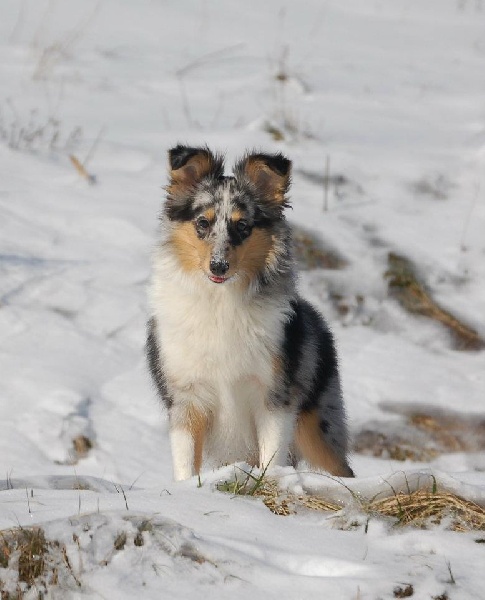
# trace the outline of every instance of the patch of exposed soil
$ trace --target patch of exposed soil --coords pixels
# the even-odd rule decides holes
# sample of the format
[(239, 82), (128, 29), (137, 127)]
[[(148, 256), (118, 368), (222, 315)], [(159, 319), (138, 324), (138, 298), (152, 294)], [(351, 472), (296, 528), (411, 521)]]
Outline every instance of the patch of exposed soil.
[(296, 169), (298, 174), (311, 183), (321, 188), (322, 190), (327, 189), (331, 190), (333, 197), (338, 200), (344, 200), (348, 198), (355, 198), (363, 195), (364, 191), (361, 185), (351, 180), (345, 175), (341, 173), (326, 173), (326, 170), (322, 164), (322, 172), (308, 170), (306, 169)]
[(295, 255), (300, 270), (327, 269), (342, 269), (347, 265), (347, 261), (334, 249), (327, 247), (319, 236), (306, 229), (297, 226), (293, 226), (293, 239)]
[(399, 422), (393, 420), (372, 422), (356, 435), (353, 446), (354, 452), (365, 455), (401, 461), (408, 460), (422, 462), (427, 462), (445, 453), (463, 452), (476, 453), (485, 450), (485, 417), (474, 418), (458, 414), (431, 410), (423, 412), (413, 410), (404, 414), (404, 420)]
[(425, 286), (419, 279), (414, 265), (407, 258), (392, 252), (388, 256), (388, 270), (385, 275), (388, 279), (389, 294), (397, 299), (401, 306), (409, 312), (430, 318), (444, 325), (450, 331), (456, 350), (481, 350), (485, 348), (485, 341), (481, 339), (477, 332), (437, 304), (431, 296)]

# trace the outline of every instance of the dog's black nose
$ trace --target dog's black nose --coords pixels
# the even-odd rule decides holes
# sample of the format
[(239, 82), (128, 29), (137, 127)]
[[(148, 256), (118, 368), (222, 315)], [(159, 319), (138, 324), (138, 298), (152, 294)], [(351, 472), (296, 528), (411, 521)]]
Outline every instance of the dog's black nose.
[(210, 263), (210, 269), (212, 273), (213, 274), (217, 276), (221, 276), (225, 275), (229, 268), (229, 264), (227, 261), (223, 260), (211, 260)]

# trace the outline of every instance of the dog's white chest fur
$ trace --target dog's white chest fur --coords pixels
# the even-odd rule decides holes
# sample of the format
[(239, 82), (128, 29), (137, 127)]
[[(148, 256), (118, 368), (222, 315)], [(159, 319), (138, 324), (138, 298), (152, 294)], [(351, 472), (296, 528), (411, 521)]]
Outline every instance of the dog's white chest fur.
[(159, 263), (153, 282), (151, 296), (153, 309), (157, 319), (157, 338), (166, 373), (183, 393), (177, 396), (178, 405), (171, 410), (184, 410), (184, 397), (187, 405), (197, 405), (201, 410), (210, 412), (213, 417), (211, 431), (205, 446), (205, 453), (217, 462), (231, 462), (258, 450), (256, 426), (261, 417), (268, 410), (265, 401), (274, 381), (275, 358), (281, 346), (288, 304), (279, 299), (256, 300), (245, 295), (230, 282), (221, 286), (202, 279), (186, 285), (177, 277), (164, 277), (164, 265)]
[(206, 381), (225, 386), (246, 377), (256, 377), (264, 384), (271, 385), (273, 359), (281, 345), (288, 303), (272, 299), (260, 300), (244, 295), (230, 282), (220, 285), (212, 283), (205, 278), (184, 285), (178, 277), (164, 277), (164, 269), (159, 266), (153, 281), (151, 297), (154, 312), (157, 317), (159, 343), (167, 371), (181, 385), (190, 384), (196, 381)]

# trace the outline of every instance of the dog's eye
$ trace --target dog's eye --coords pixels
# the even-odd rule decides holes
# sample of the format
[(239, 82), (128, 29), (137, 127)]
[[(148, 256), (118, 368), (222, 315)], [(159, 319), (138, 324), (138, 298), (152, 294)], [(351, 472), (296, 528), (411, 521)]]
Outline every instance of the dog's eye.
[(205, 231), (209, 229), (210, 225), (210, 222), (204, 217), (199, 217), (201, 218), (197, 219), (196, 224), (197, 228), (201, 231)]
[(242, 235), (249, 235), (250, 231), (250, 227), (246, 221), (244, 220), (240, 220), (236, 222), (236, 230)]

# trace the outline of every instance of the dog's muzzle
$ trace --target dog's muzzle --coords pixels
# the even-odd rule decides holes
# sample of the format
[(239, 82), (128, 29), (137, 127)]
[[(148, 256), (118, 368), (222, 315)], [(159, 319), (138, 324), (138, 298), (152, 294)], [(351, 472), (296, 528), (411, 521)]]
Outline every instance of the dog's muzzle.
[(212, 274), (218, 277), (221, 277), (225, 275), (229, 269), (229, 263), (225, 260), (210, 260), (210, 270)]

